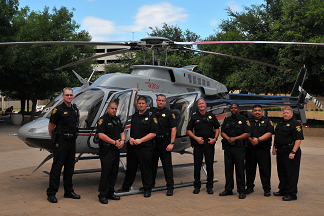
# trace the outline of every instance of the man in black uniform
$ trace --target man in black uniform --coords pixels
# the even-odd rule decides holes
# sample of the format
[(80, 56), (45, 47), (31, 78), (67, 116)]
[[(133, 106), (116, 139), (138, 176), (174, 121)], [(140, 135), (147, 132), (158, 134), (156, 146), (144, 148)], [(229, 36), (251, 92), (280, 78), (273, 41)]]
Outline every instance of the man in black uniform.
[(285, 107), (283, 111), (283, 121), (278, 124), (275, 130), (275, 138), (273, 150), (273, 155), (277, 155), (277, 169), (279, 180), (279, 192), (273, 192), (274, 196), (284, 196), (282, 199), (285, 201), (297, 200), (297, 187), (299, 175), (300, 168), (301, 152), (300, 145), (302, 140), (304, 139), (301, 125), (293, 116), (293, 111), (291, 107)]
[(225, 190), (218, 195), (222, 196), (233, 195), (234, 181), (233, 174), (235, 165), (236, 182), (237, 184), (237, 190), (239, 194), (239, 199), (243, 199), (246, 197), (245, 188), (245, 154), (246, 150), (245, 148), (246, 142), (245, 144), (246, 139), (251, 135), (250, 121), (243, 116), (239, 114), (239, 105), (234, 102), (231, 106), (231, 111), (232, 115), (225, 118), (221, 128), (222, 146), (224, 151), (225, 173), (226, 184), (225, 185)]
[(270, 151), (272, 143), (272, 134), (274, 133), (274, 129), (272, 121), (268, 118), (263, 116), (263, 110), (261, 105), (254, 105), (253, 107), (252, 114), (253, 118), (249, 119), (251, 126), (252, 132), (251, 137), (247, 138), (249, 142), (246, 151), (246, 184), (247, 188), (246, 190), (246, 194), (254, 193), (254, 182), (256, 174), (256, 167), (258, 163), (260, 176), (264, 192), (264, 196), (271, 196), (270, 189), (271, 191), (271, 185), (270, 181), (271, 177), (271, 155)]
[(108, 105), (107, 112), (104, 116), (100, 117), (97, 124), (97, 132), (100, 139), (99, 144), (100, 146), (99, 151), (99, 155), (101, 163), (101, 174), (99, 186), (99, 196), (99, 202), (103, 204), (107, 204), (109, 199), (116, 200), (120, 200), (119, 196), (114, 195), (114, 188), (116, 181), (118, 173), (120, 153), (120, 149), (124, 146), (125, 138), (124, 130), (121, 123), (120, 119), (116, 115), (117, 110), (117, 106), (116, 102), (112, 101)]
[(155, 185), (155, 181), (157, 173), (158, 161), (160, 157), (162, 163), (165, 179), (167, 183), (167, 191), (166, 196), (172, 196), (174, 187), (173, 173), (171, 152), (173, 148), (177, 130), (176, 127), (177, 123), (176, 122), (176, 116), (170, 110), (165, 107), (166, 102), (166, 98), (164, 94), (159, 94), (156, 99), (157, 107), (156, 109), (151, 109), (154, 113), (158, 119), (159, 126), (158, 128), (158, 132), (155, 138), (156, 143), (155, 144), (154, 152), (152, 162), (152, 175), (153, 173), (152, 182), (152, 187), (156, 186)]
[(53, 109), (48, 128), (50, 136), (51, 135), (54, 147), (53, 148), (54, 157), (49, 180), (49, 187), (47, 190), (48, 201), (52, 203), (57, 203), (57, 199), (55, 196), (58, 190), (60, 182), (60, 176), (63, 165), (64, 167), (63, 179), (65, 192), (64, 196), (65, 198), (80, 199), (80, 196), (74, 193), (72, 181), (73, 172), (74, 172), (75, 159), (76, 139), (78, 135), (79, 111), (74, 103), (72, 105), (73, 96), (73, 92), (71, 88), (64, 88), (62, 97), (63, 97), (64, 102), (60, 105)]
[[(214, 114), (206, 111), (207, 104), (204, 99), (198, 99), (198, 112), (194, 113), (191, 118), (188, 124), (187, 129), (187, 134), (193, 139), (194, 157), (194, 189), (193, 193), (197, 195), (200, 191), (201, 186), (200, 175), (203, 157), (205, 155), (206, 168), (207, 172), (207, 182), (206, 186), (208, 194), (213, 194), (213, 184), (214, 172), (213, 168), (215, 149), (215, 144), (219, 135), (219, 129), (220, 125)], [(192, 132), (194, 128), (194, 133)]]
[(141, 95), (137, 100), (137, 107), (138, 111), (132, 116), (130, 136), (129, 142), (127, 144), (127, 168), (125, 178), (121, 189), (118, 190), (117, 193), (128, 192), (133, 183), (135, 179), (137, 170), (139, 165), (141, 170), (141, 174), (144, 191), (144, 197), (148, 198), (151, 196), (152, 176), (152, 158), (154, 150), (152, 139), (156, 136), (158, 129), (158, 123), (157, 118), (153, 115), (151, 111), (147, 110), (147, 98)]

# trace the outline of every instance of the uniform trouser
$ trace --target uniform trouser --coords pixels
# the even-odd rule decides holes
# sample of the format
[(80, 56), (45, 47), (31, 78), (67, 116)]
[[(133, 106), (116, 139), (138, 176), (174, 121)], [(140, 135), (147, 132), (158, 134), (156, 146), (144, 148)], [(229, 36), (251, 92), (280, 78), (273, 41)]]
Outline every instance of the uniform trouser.
[(140, 145), (133, 146), (129, 145), (127, 147), (127, 154), (126, 158), (127, 164), (127, 168), (125, 178), (122, 187), (123, 189), (128, 190), (132, 185), (135, 179), (137, 170), (138, 169), (138, 165), (140, 166), (142, 182), (144, 190), (145, 191), (151, 191), (152, 179), (152, 158), (154, 149), (153, 146), (145, 146), (145, 143)]
[(290, 195), (295, 196), (297, 193), (297, 186), (299, 177), (300, 165), (301, 156), (301, 152), (300, 147), (296, 152), (294, 159), (289, 159), (289, 152), (287, 152), (283, 149), (277, 149), (277, 169), (279, 180), (279, 190)]
[(114, 194), (114, 188), (117, 178), (118, 173), (119, 165), (120, 150), (115, 148), (110, 148), (107, 153), (104, 157), (100, 151), (99, 154), (101, 165), (101, 174), (99, 186), (98, 192), (99, 190), (99, 197), (106, 197), (110, 196)]
[(215, 148), (215, 144), (211, 144), (205, 143), (201, 145), (196, 142), (194, 144), (194, 187), (197, 188), (201, 188), (201, 182), (200, 180), (202, 163), (203, 159), (203, 155), (205, 155), (205, 159), (207, 175), (207, 181), (206, 188), (210, 189), (213, 188), (213, 184), (214, 172), (213, 168), (214, 160)]
[(265, 191), (270, 191), (271, 189), (271, 185), (270, 181), (271, 177), (271, 159), (270, 148), (268, 147), (260, 148), (252, 147), (248, 147), (246, 150), (246, 184), (247, 188), (253, 189), (255, 185), (254, 184), (255, 179), (256, 175), (256, 168), (258, 163), (260, 177), (264, 192)]
[(155, 185), (155, 181), (157, 173), (158, 161), (160, 157), (161, 161), (164, 173), (167, 189), (174, 189), (173, 170), (172, 166), (172, 162), (171, 151), (167, 151), (166, 148), (169, 144), (170, 143), (166, 140), (163, 142), (156, 142), (153, 155), (152, 162), (152, 187), (156, 186)]
[(49, 187), (47, 190), (47, 195), (55, 195), (58, 191), (60, 183), (60, 177), (62, 168), (64, 165), (63, 177), (63, 181), (65, 193), (69, 193), (74, 191), (73, 189), (72, 178), (74, 170), (75, 160), (75, 148), (76, 148), (74, 139), (70, 140), (67, 140), (60, 137), (57, 141), (55, 145), (53, 150), (54, 156), (51, 170), (49, 180)]
[(230, 145), (226, 145), (226, 148), (224, 152), (225, 172), (225, 180), (226, 178), (225, 190), (232, 191), (234, 187), (234, 179), (233, 175), (234, 171), (234, 166), (235, 168), (236, 180), (237, 186), (237, 190), (240, 194), (241, 193), (245, 192), (245, 172), (244, 174), (245, 166), (245, 153), (246, 151), (244, 147), (237, 147), (235, 144), (234, 146)]

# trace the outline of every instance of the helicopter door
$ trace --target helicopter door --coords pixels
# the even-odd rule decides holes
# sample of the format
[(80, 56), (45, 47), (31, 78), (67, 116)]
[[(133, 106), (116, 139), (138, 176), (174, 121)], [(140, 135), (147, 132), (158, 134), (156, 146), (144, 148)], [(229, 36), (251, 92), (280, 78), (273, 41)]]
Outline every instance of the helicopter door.
[[(129, 128), (125, 127), (128, 123), (126, 122), (130, 122), (129, 116), (133, 114), (135, 112), (135, 108), (133, 107), (133, 103), (135, 95), (135, 92), (133, 95), (133, 89), (129, 89), (122, 91), (116, 92), (109, 97), (104, 107), (100, 116), (101, 116), (107, 113), (107, 108), (110, 101), (114, 101), (117, 103), (118, 107), (116, 115), (120, 118), (122, 124), (125, 129), (125, 133), (126, 137), (127, 137), (130, 127)], [(90, 148), (99, 148), (99, 144), (93, 142), (94, 135), (96, 131), (92, 131), (89, 137), (90, 137), (88, 144)]]
[(177, 122), (177, 137), (182, 136), (186, 136), (186, 128), (188, 124), (190, 118), (194, 110), (196, 110), (197, 103), (196, 102), (200, 96), (202, 94), (199, 92), (195, 92), (191, 93), (186, 94), (169, 97), (166, 99), (168, 104), (170, 105), (170, 110), (173, 111), (176, 116)]

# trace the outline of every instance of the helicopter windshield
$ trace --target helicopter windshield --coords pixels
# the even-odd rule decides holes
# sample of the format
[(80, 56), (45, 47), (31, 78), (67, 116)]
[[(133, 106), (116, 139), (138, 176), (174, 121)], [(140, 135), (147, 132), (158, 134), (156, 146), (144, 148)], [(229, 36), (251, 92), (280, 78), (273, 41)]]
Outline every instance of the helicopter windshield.
[(39, 116), (40, 117), (45, 117), (49, 118), (51, 116), (49, 115), (45, 116), (51, 107), (61, 99), (62, 99), (62, 94), (61, 94), (54, 99), (49, 102), (43, 109), (43, 110)]
[(79, 110), (80, 114), (79, 124), (79, 128), (89, 128), (94, 120), (97, 114), (101, 104), (104, 96), (104, 92), (102, 90), (98, 89), (89, 89), (79, 94), (75, 97), (73, 101), (77, 106)]

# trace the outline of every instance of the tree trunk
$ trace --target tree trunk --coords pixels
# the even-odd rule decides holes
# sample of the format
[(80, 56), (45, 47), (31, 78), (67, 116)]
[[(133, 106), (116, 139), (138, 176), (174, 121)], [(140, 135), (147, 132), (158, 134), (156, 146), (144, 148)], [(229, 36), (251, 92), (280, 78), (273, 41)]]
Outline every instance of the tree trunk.
[(30, 121), (33, 121), (35, 117), (36, 108), (37, 102), (37, 97), (35, 96), (36, 97), (32, 97), (31, 102), (32, 100), (32, 109), (30, 119)]
[(27, 99), (27, 113), (29, 113), (29, 99)]
[(26, 100), (24, 96), (23, 95), (20, 99), (21, 107), (21, 112), (23, 119), (22, 123), (23, 121), (24, 123), (25, 109), (25, 104)]

